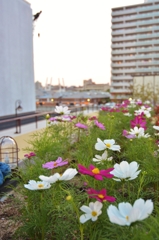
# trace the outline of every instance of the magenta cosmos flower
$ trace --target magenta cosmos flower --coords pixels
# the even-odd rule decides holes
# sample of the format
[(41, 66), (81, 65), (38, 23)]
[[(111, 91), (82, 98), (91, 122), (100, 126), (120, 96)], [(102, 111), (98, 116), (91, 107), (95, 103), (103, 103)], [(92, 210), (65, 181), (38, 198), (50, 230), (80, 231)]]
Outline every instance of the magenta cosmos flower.
[(42, 165), (43, 168), (51, 169), (55, 168), (68, 164), (68, 161), (64, 160), (64, 162), (61, 157), (57, 157), (59, 158), (57, 160), (48, 162)]
[(100, 170), (94, 166), (92, 165), (90, 165), (88, 169), (83, 166), (79, 164), (78, 165), (78, 169), (79, 173), (86, 175), (89, 175), (100, 181), (103, 180), (103, 177), (110, 178), (114, 177), (112, 176), (114, 175), (110, 174), (110, 171), (112, 171), (112, 169), (114, 170), (114, 168), (109, 168), (110, 169), (104, 170)]
[(143, 112), (142, 114), (137, 116), (132, 120), (131, 119), (130, 124), (131, 128), (138, 127), (138, 128), (142, 127), (143, 128), (146, 130), (146, 121), (144, 117), (143, 116)]
[(95, 120), (94, 122), (97, 127), (103, 130), (105, 130), (105, 126), (101, 123), (97, 121), (99, 120)]
[(74, 125), (77, 127), (83, 129), (87, 129), (89, 127), (79, 122), (78, 123)]
[(106, 201), (111, 202), (117, 201), (116, 200), (114, 197), (110, 196), (107, 195), (107, 193), (106, 189), (99, 190), (99, 191), (92, 188), (91, 188), (87, 190), (87, 192), (90, 198), (94, 198), (100, 202)]
[(37, 155), (33, 152), (28, 153), (30, 154), (26, 154), (23, 156), (29, 159), (34, 156), (35, 156)]

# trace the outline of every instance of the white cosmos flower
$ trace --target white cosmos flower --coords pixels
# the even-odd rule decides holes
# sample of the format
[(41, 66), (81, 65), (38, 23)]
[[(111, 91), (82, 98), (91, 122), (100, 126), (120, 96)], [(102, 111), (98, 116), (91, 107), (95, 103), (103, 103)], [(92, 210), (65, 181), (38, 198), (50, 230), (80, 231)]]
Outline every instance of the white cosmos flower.
[(59, 179), (60, 181), (65, 180), (63, 181), (70, 180), (78, 173), (76, 169), (70, 168), (69, 168), (61, 175), (60, 175)]
[(144, 200), (140, 198), (134, 202), (133, 207), (130, 203), (126, 202), (123, 202), (118, 204), (118, 208), (112, 205), (109, 206), (107, 210), (107, 212), (110, 222), (123, 226), (129, 226), (134, 222), (143, 220), (147, 218), (152, 212), (154, 207), (153, 204), (152, 200), (148, 200), (144, 201)]
[(70, 168), (69, 168), (61, 175), (58, 173), (54, 173), (56, 174), (52, 175), (49, 177), (41, 175), (39, 177), (41, 180), (46, 181), (50, 183), (54, 183), (58, 181), (63, 181), (63, 180), (65, 181), (70, 180), (78, 173), (76, 169)]
[(130, 129), (129, 134), (134, 135), (138, 138), (145, 137), (143, 138), (147, 138), (151, 136), (147, 133), (145, 135), (145, 131), (144, 128), (140, 127), (139, 129), (136, 125), (134, 128), (135, 129)]
[(128, 116), (128, 117), (133, 115), (131, 114), (128, 112), (129, 113), (125, 113), (122, 115)]
[(109, 157), (108, 159), (108, 154), (106, 150), (105, 150), (103, 154), (101, 156), (99, 155), (95, 155), (95, 159), (94, 157), (93, 160), (95, 163), (96, 161), (98, 165), (99, 164), (101, 163), (102, 165), (103, 161), (110, 161), (114, 158), (113, 157)]
[(95, 149), (101, 151), (107, 149), (109, 149), (115, 151), (120, 151), (120, 147), (119, 145), (115, 145), (115, 140), (113, 139), (109, 139), (102, 141), (100, 140), (102, 139), (97, 138), (97, 143), (95, 145)]
[(24, 187), (30, 190), (38, 190), (49, 189), (51, 186), (49, 182), (42, 181), (38, 181), (36, 182), (35, 180), (31, 180), (27, 183), (29, 184), (24, 184)]
[(91, 202), (89, 203), (89, 207), (85, 205), (84, 205), (79, 209), (85, 213), (86, 214), (81, 215), (80, 217), (80, 221), (81, 223), (85, 223), (87, 221), (91, 219), (92, 221), (96, 221), (98, 217), (102, 212), (101, 209), (103, 206), (103, 204), (101, 202), (97, 201), (95, 202)]
[(135, 111), (135, 115), (141, 115), (141, 113), (145, 113), (143, 114), (148, 118), (152, 117), (151, 116), (150, 110), (151, 111), (152, 110), (151, 107), (147, 108), (145, 106), (141, 106), (141, 108), (140, 109)]
[(116, 181), (120, 181), (124, 179), (125, 180), (132, 180), (136, 178), (137, 178), (137, 177), (141, 170), (137, 171), (139, 167), (139, 165), (134, 161), (129, 164), (127, 161), (123, 161), (119, 164), (116, 163), (114, 166), (114, 170), (113, 170), (109, 173), (112, 174), (117, 178), (112, 178)]
[(154, 129), (159, 131), (159, 126), (153, 126)]
[(67, 106), (63, 107), (64, 106), (56, 106), (55, 111), (57, 113), (62, 114), (60, 115), (65, 115), (70, 114), (71, 110), (69, 110)]
[(60, 174), (58, 173), (56, 173), (48, 177), (43, 175), (40, 175), (39, 178), (43, 181), (47, 182), (51, 184), (56, 182), (57, 181), (58, 181)]

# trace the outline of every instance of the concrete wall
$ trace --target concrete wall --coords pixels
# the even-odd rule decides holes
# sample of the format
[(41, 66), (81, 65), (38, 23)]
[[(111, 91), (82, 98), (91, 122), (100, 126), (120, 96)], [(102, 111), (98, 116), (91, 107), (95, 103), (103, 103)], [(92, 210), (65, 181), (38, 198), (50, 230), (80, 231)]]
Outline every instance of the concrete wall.
[(30, 4), (23, 0), (0, 0), (0, 117), (15, 114), (15, 103), (17, 100), (21, 100), (21, 105), (23, 108), (23, 113), (31, 112), (35, 112), (35, 88), (34, 79), (33, 56), (33, 32), (32, 15), (32, 11), (30, 7)]

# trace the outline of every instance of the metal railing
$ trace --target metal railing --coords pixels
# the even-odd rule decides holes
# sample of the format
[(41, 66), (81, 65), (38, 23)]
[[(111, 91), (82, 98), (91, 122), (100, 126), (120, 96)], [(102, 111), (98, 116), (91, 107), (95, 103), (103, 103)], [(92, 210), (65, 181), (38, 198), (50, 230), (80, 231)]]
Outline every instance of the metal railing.
[[(49, 114), (50, 116), (51, 117), (59, 115), (54, 111), (50, 111), (44, 112), (46, 111), (39, 113), (37, 113), (25, 116), (21, 116), (4, 120), (0, 120), (0, 130), (8, 129), (14, 127), (15, 125), (16, 129), (15, 133), (21, 133), (21, 126), (26, 124), (35, 122), (35, 127), (38, 128), (38, 121), (45, 120), (46, 115)], [(71, 113), (75, 113), (76, 115), (81, 112), (82, 114), (84, 111), (88, 111), (88, 114), (92, 109), (92, 111), (96, 111), (100, 109), (101, 107), (101, 105), (93, 105), (91, 106), (77, 106), (69, 107), (69, 108), (71, 111)]]

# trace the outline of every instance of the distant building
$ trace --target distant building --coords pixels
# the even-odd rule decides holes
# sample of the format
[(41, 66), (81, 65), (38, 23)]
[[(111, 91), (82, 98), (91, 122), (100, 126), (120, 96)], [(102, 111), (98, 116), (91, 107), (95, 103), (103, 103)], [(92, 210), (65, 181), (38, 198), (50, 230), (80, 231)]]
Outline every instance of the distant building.
[(110, 83), (102, 84), (96, 84), (96, 83), (91, 80), (93, 79), (88, 79), (90, 80), (83, 80), (83, 89), (84, 91), (88, 90), (86, 91), (90, 90), (103, 91), (108, 91), (110, 87), (109, 84)]
[(112, 43), (111, 47), (112, 51), (111, 56), (111, 86), (110, 91), (112, 100), (121, 101), (128, 98), (132, 96), (133, 77), (135, 73), (139, 75), (137, 76), (159, 75), (159, 0), (146, 0), (145, 3), (129, 6), (120, 7), (112, 9)]
[(15, 115), (15, 110), (18, 106), (19, 102), (23, 109), (22, 113), (28, 113), (35, 112), (36, 109), (35, 104), (35, 87), (34, 80), (33, 57), (33, 32), (32, 15), (32, 11), (28, 2), (23, 0), (0, 0), (0, 95), (1, 99), (0, 104), (0, 117)]

